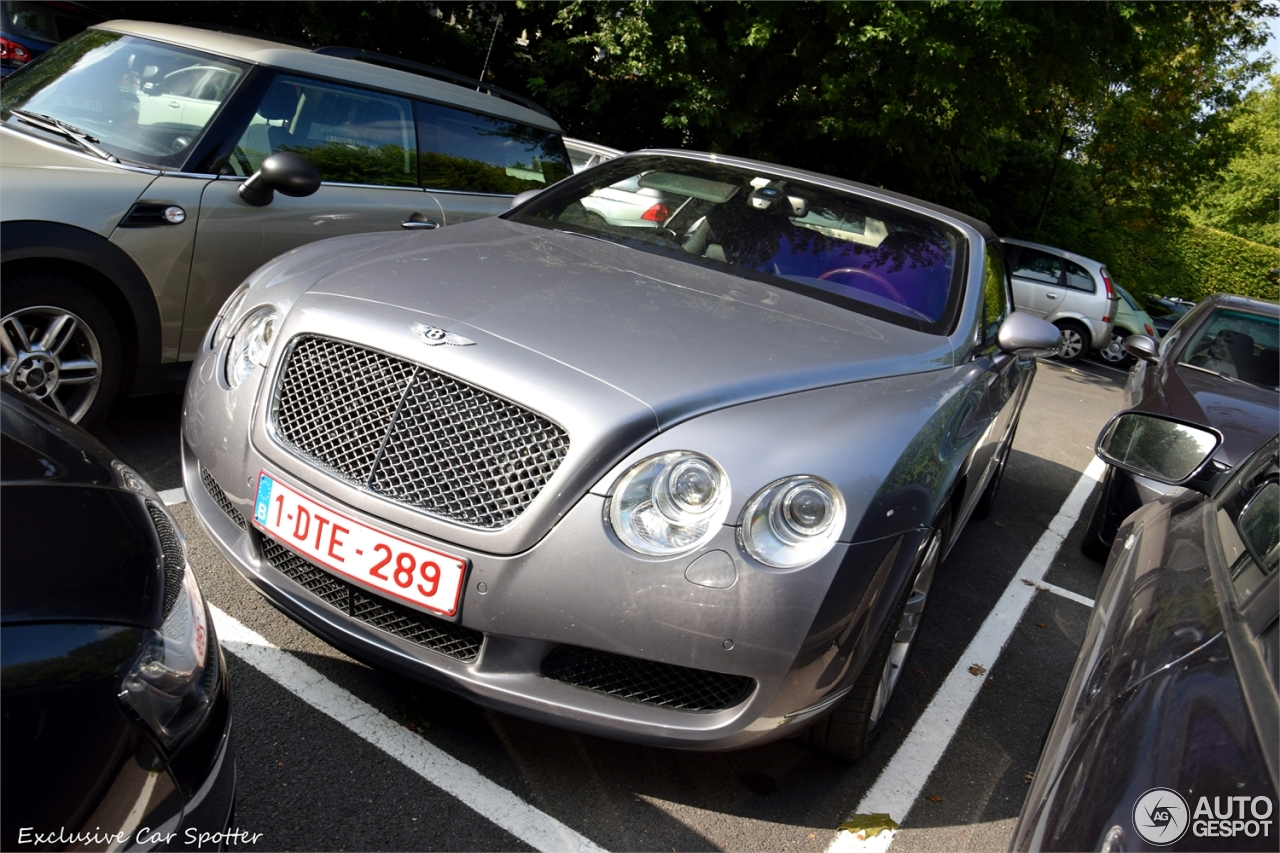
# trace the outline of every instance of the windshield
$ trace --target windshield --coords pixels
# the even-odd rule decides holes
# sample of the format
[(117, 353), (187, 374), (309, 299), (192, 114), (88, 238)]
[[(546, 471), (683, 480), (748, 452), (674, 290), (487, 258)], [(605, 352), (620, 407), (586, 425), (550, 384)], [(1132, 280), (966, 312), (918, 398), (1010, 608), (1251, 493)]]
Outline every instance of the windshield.
[(245, 71), (241, 65), (185, 49), (103, 31), (89, 30), (49, 51), (33, 63), (6, 79), (0, 92), (0, 115), (9, 126), (23, 126), (11, 110), (43, 114), (71, 125), (97, 140), (102, 148), (123, 160), (159, 167), (179, 166)]
[(1180, 354), (1178, 363), (1194, 366), (1255, 385), (1270, 388), (1280, 386), (1280, 318), (1229, 309), (1218, 309), (1203, 323)]
[(617, 159), (545, 192), (507, 218), (520, 222), (594, 237), (768, 283), (908, 327), (942, 335), (949, 331), (959, 298), (964, 240), (959, 231), (928, 216), (879, 200), (770, 173), (764, 166), (747, 168), (657, 155)]

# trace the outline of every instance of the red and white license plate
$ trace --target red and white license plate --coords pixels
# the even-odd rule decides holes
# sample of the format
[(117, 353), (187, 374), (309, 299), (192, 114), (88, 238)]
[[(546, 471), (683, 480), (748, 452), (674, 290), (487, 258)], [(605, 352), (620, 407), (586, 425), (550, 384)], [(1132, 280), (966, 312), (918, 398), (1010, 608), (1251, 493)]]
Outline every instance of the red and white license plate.
[(466, 567), (465, 560), (424, 547), (355, 520), (301, 494), (262, 471), (260, 475), (253, 519), (256, 526), (336, 574), (393, 597), (447, 616), (457, 613)]

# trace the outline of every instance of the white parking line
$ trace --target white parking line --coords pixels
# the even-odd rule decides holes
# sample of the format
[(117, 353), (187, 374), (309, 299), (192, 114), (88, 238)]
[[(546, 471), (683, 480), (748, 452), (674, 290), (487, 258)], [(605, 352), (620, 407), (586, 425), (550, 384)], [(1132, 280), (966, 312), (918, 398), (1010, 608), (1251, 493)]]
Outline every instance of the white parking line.
[(1092, 609), (1095, 604), (1094, 600), (1066, 589), (1047, 582), (1042, 581), (1035, 585), (1040, 589), (1068, 599)]
[(224, 649), (251, 665), (318, 710), (334, 719), (368, 742), (377, 747), (488, 820), (544, 853), (603, 851), (586, 837), (532, 806), (394, 721), (219, 609), (211, 606), (217, 632)]
[[(986, 678), (973, 674), (971, 667), (981, 673), (990, 671), (1036, 593), (1044, 584), (1042, 579), (1083, 508), (1085, 502), (1106, 468), (1103, 462), (1095, 456), (986, 619), (921, 717), (855, 810), (854, 814), (886, 814), (899, 823), (905, 818), (983, 686)], [(894, 833), (889, 830), (869, 839), (840, 830), (827, 853), (888, 850)]]
[(182, 504), (186, 502), (186, 494), (182, 487), (156, 492), (166, 506), (170, 506)]

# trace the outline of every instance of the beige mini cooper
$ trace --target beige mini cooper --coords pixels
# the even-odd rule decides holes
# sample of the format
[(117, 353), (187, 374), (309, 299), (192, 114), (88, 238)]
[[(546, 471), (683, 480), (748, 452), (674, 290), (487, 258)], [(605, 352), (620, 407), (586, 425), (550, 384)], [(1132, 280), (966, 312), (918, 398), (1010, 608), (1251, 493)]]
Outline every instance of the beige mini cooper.
[(572, 171), (559, 126), (540, 106), (511, 93), (428, 66), (343, 48), (304, 48), (194, 27), (115, 21), (85, 31), (5, 79), (0, 96), (0, 199), (3, 303), (0, 307), (0, 379), (85, 425), (99, 421), (119, 393), (136, 395), (181, 388), (200, 341), (225, 299), (253, 270), (277, 255), (322, 238), (371, 231), (436, 228), (504, 212), (516, 193), (548, 186)]

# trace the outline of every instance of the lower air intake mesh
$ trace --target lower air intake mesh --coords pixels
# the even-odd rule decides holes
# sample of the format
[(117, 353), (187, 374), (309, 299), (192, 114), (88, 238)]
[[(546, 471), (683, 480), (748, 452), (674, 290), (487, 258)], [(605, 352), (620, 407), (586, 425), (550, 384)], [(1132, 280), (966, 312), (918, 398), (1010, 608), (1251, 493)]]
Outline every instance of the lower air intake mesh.
[(570, 645), (560, 645), (542, 661), (541, 671), (543, 676), (579, 687), (646, 704), (688, 711), (717, 711), (732, 707), (744, 701), (754, 688), (755, 681), (747, 676), (730, 675), (644, 660)]
[(413, 609), (365, 592), (360, 588), (337, 577), (269, 537), (262, 536), (263, 552), (270, 565), (312, 594), (351, 617), (372, 627), (464, 662), (474, 661), (478, 656), (484, 637), (483, 633), (458, 624), (445, 621)]
[(167, 618), (181, 591), (185, 572), (185, 553), (180, 536), (166, 514), (151, 502), (147, 500), (146, 507), (153, 522), (161, 547), (165, 587), (163, 614)]
[(223, 512), (242, 529), (248, 529), (246, 520), (206, 469), (201, 466), (200, 471), (201, 480), (207, 492)]

